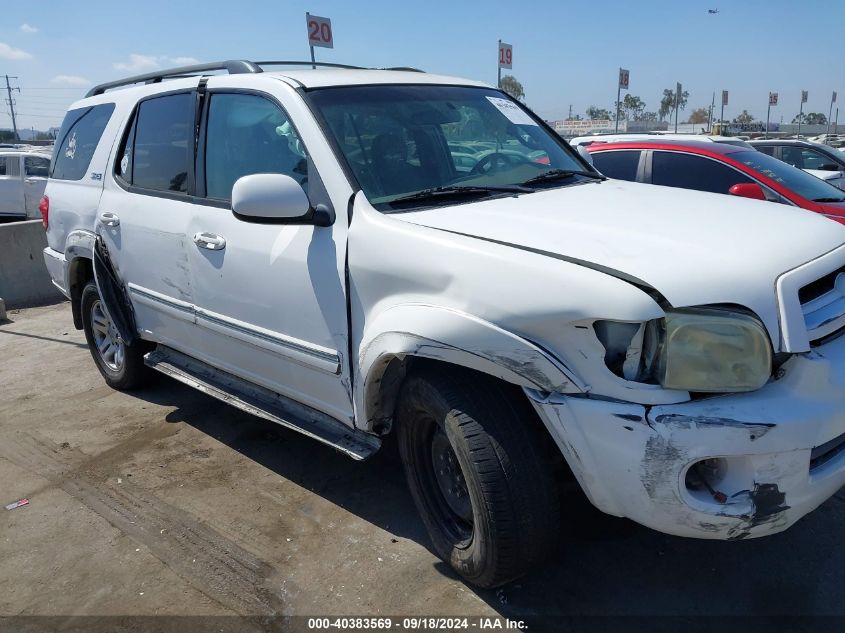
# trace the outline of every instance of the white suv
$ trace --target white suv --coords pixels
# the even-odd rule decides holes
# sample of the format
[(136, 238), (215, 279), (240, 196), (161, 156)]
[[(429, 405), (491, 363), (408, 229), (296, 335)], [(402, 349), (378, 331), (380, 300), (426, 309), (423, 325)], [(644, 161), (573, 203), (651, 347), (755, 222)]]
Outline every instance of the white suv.
[(71, 298), (75, 325), (85, 330), (94, 360), (108, 384), (121, 389), (138, 386), (151, 367), (231, 404), (309, 435), (359, 460), (373, 454), (390, 431), (396, 433), (407, 481), (437, 552), (471, 583), (495, 587), (545, 559), (559, 537), (567, 501), (559, 496), (558, 480), (568, 467), (597, 508), (670, 534), (713, 539), (741, 539), (782, 531), (845, 485), (845, 227), (812, 213), (781, 205), (604, 179), (535, 115), (503, 93), (479, 82), (403, 70), (329, 69), (264, 72), (258, 63), (232, 62), (183, 68), (100, 86), (72, 106), (61, 129), (44, 207), (49, 244), (44, 257), (56, 285)]

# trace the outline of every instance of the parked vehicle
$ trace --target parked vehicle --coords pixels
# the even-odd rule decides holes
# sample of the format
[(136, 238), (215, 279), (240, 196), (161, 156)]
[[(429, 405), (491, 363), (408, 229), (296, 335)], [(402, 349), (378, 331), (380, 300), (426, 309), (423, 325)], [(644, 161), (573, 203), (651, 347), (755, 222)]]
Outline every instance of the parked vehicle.
[(570, 138), (569, 143), (574, 147), (582, 145), (587, 146), (597, 143), (634, 142), (645, 141), (656, 141), (667, 140), (671, 142), (680, 141), (687, 141), (717, 143), (736, 146), (751, 149), (752, 147), (747, 140), (737, 137), (712, 135), (679, 134), (671, 133), (627, 133), (623, 134), (614, 134), (592, 135)]
[(738, 147), (712, 143), (674, 142), (668, 140), (660, 142), (630, 142), (591, 145), (587, 148), (597, 169), (610, 178), (738, 196), (796, 206), (816, 212), (845, 224), (845, 194), (840, 190), (815, 177), (772, 157), (765, 153)]
[(777, 139), (768, 139), (749, 142), (754, 148), (813, 175), (840, 189), (845, 189), (845, 157), (837, 150), (827, 145), (803, 140)]
[[(94, 362), (108, 384), (120, 390), (137, 387), (152, 368), (249, 412), (288, 426), (359, 460), (374, 454), (387, 434), (395, 433), (408, 484), (436, 552), (470, 583), (497, 586), (550, 557), (563, 521), (558, 482), (568, 466), (591, 501), (601, 510), (671, 534), (712, 539), (738, 539), (779, 533), (845, 485), (845, 303), (842, 299), (845, 228), (793, 207), (605, 179), (521, 103), (479, 82), (408, 71), (339, 68), (266, 72), (253, 62), (235, 61), (152, 73), (96, 87), (67, 112), (42, 208), (49, 242), (44, 260), (56, 285), (71, 299), (74, 325), (84, 330)], [(449, 143), (465, 158), (468, 145), (492, 140), (525, 157), (486, 155), (466, 173), (452, 159)]]
[(39, 219), (38, 205), (45, 189), (50, 161), (50, 154), (21, 147), (0, 148), (0, 218)]

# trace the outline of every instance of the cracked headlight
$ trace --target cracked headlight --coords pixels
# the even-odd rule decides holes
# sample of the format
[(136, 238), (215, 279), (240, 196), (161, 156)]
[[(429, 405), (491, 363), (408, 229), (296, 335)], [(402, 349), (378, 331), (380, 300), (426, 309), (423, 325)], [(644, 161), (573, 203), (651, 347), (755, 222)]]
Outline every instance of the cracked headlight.
[(757, 390), (768, 381), (772, 372), (772, 356), (771, 345), (765, 327), (755, 318), (745, 314), (723, 310), (702, 308), (673, 310), (666, 313), (663, 332), (654, 367), (654, 376), (663, 387), (694, 392), (738, 392)]

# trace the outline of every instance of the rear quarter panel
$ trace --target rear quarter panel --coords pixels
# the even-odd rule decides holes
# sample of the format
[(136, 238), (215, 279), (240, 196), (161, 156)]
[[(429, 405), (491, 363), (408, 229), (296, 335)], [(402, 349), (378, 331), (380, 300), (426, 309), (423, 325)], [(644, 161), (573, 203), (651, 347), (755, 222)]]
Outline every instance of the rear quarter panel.
[[(47, 183), (45, 193), (50, 200), (49, 228), (47, 232), (48, 246), (59, 252), (65, 251), (68, 234), (75, 230), (94, 231), (99, 202), (102, 194), (105, 174), (110, 167), (115, 145), (127, 118), (129, 107), (118, 102), (112, 115), (102, 135), (85, 175), (79, 180), (61, 180), (50, 178)], [(60, 151), (61, 139), (57, 139), (54, 153)], [(76, 104), (72, 108), (85, 106)]]

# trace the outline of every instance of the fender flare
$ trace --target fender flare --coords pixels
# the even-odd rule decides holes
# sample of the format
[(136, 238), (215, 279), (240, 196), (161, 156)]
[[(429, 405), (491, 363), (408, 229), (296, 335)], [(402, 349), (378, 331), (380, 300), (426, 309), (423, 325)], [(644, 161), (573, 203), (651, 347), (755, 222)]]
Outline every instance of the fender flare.
[(388, 368), (397, 360), (401, 362), (407, 357), (421, 357), (445, 362), (488, 374), (521, 387), (552, 393), (583, 393), (587, 387), (558, 360), (534, 343), (483, 319), (449, 308), (425, 304), (402, 304), (385, 309), (366, 327), (359, 348), (355, 399), (356, 417), (366, 429), (389, 428), (402, 376), (388, 373)]

